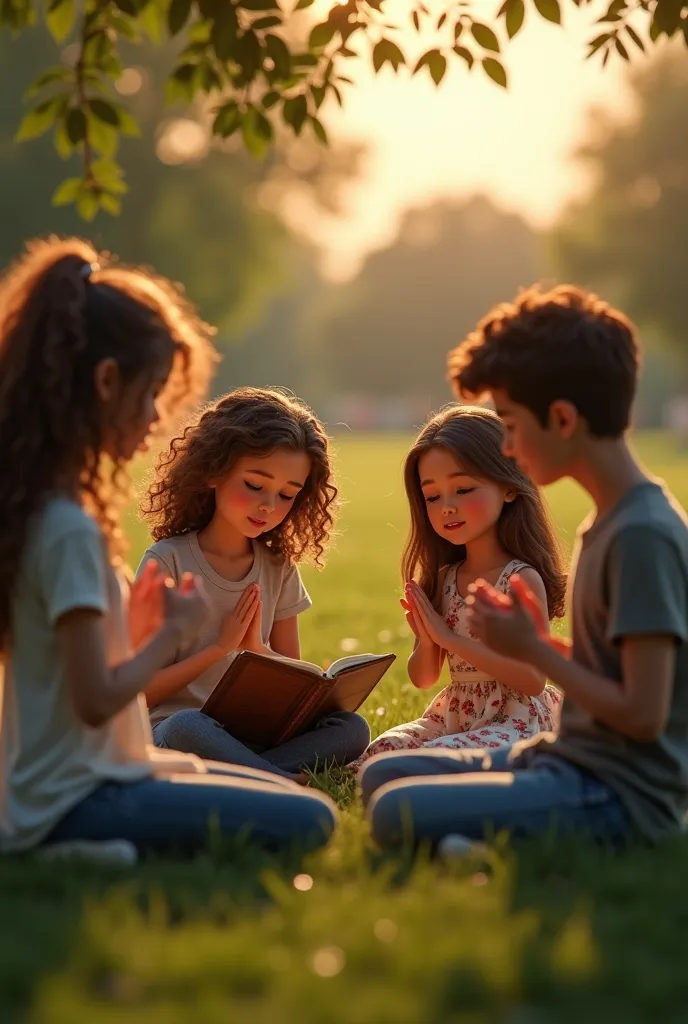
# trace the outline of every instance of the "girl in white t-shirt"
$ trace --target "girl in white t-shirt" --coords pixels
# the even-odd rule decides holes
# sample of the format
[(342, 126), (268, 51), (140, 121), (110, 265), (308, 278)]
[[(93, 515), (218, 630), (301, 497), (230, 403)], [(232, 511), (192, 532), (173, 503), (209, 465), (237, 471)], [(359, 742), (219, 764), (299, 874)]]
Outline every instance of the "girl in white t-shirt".
[(172, 850), (192, 852), (205, 846), (211, 819), (225, 836), (248, 832), (263, 845), (320, 844), (331, 833), (335, 819), (331, 803), (284, 780), (246, 769), (233, 772), (191, 756), (155, 750), (142, 692), (179, 647), (195, 635), (207, 612), (201, 583), (190, 573), (173, 585), (151, 567), (130, 590), (121, 575), (122, 548), (117, 511), (128, 461), (145, 446), (161, 415), (197, 402), (205, 388), (214, 359), (206, 328), (168, 282), (149, 273), (111, 263), (84, 241), (52, 239), (35, 243), (0, 283), (0, 655), (5, 673), (0, 700), (0, 851), (18, 851), (40, 846), (125, 840), (132, 852)]
[(193, 643), (175, 650), (169, 666), (156, 675), (146, 689), (156, 745), (186, 751), (211, 760), (250, 766), (301, 781), (303, 771), (328, 764), (346, 765), (362, 754), (370, 739), (368, 723), (359, 715), (347, 712), (330, 713), (308, 732), (269, 750), (248, 747), (200, 710), (239, 649), (300, 658), (298, 615), (311, 605), (296, 564), (306, 558), (319, 565), (332, 527), (337, 491), (333, 482), (328, 437), (314, 413), (300, 401), (275, 389), (240, 388), (215, 402), (188, 426), (163, 455), (143, 509), (156, 542), (144, 556), (138, 573), (146, 572), (150, 562), (177, 582), (189, 571), (202, 577), (209, 610)]

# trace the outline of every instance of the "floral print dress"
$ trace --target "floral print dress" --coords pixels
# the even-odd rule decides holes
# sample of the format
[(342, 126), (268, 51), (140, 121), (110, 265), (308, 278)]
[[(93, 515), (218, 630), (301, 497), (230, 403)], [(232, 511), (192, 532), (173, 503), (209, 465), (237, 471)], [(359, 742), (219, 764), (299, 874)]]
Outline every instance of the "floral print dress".
[[(434, 699), (419, 719), (391, 728), (372, 742), (359, 760), (352, 767), (357, 768), (371, 757), (381, 752), (424, 747), (457, 749), (504, 746), (542, 731), (553, 731), (558, 728), (562, 697), (556, 689), (548, 685), (538, 697), (528, 696), (500, 683), (489, 675), (477, 669), (456, 653), (447, 653), (451, 682)], [(446, 623), (457, 635), (477, 639), (470, 631), (468, 623), (468, 607), (456, 588), (456, 567), (451, 567), (447, 574), (443, 593), (442, 608)], [(513, 560), (503, 570), (495, 586), (506, 593), (511, 575), (526, 567), (525, 563)]]

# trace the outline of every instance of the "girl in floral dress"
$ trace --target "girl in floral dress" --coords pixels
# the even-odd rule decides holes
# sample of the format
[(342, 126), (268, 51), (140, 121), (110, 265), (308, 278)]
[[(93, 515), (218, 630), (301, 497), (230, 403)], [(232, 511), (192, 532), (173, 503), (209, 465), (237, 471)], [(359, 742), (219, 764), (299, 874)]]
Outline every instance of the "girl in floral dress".
[(405, 484), (411, 512), (411, 529), (401, 565), (406, 591), (401, 603), (416, 640), (408, 665), (410, 680), (419, 690), (435, 686), (447, 658), (451, 682), (433, 700), (419, 719), (392, 728), (373, 741), (354, 768), (380, 752), (427, 746), (453, 748), (498, 747), (558, 726), (561, 696), (534, 667), (497, 655), (482, 645), (468, 628), (468, 613), (471, 584), (483, 578), (505, 594), (516, 572), (528, 583), (539, 603), (543, 627), (564, 611), (565, 578), (560, 552), (540, 493), (513, 461), (502, 454), (503, 428), (497, 416), (485, 409), (453, 405), (431, 419), (423, 429), (405, 462)]

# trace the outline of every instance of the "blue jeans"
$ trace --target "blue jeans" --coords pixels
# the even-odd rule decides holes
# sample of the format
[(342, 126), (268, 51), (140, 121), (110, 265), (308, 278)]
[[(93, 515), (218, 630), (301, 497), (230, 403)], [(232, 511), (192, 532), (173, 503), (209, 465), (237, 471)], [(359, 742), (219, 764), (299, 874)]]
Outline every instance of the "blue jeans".
[(223, 838), (230, 839), (245, 835), (264, 848), (275, 850), (297, 846), (302, 850), (312, 850), (324, 845), (332, 834), (336, 821), (336, 808), (327, 797), (276, 777), (252, 769), (207, 763), (208, 774), (181, 774), (165, 778), (149, 778), (133, 783), (107, 782), (101, 785), (64, 817), (43, 842), (47, 844), (75, 840), (96, 840), (125, 839), (131, 841), (141, 854), (175, 852), (189, 855), (206, 849), (213, 825)]
[(195, 754), (210, 761), (247, 766), (288, 778), (303, 769), (324, 768), (326, 764), (344, 766), (359, 757), (370, 743), (370, 731), (367, 721), (357, 714), (348, 712), (335, 712), (321, 719), (313, 729), (271, 749), (257, 752), (233, 737), (217, 722), (198, 710), (188, 709), (174, 713), (153, 727), (153, 735), (156, 746)]
[(360, 780), (374, 838), (383, 846), (399, 845), (407, 839), (435, 844), (448, 834), (458, 834), (477, 841), (489, 834), (505, 830), (520, 838), (544, 833), (553, 828), (560, 833), (580, 831), (599, 841), (619, 844), (631, 836), (631, 823), (617, 794), (600, 779), (551, 754), (532, 754), (528, 765), (518, 762), (519, 745), (491, 750), (455, 750), (424, 749), (384, 753), (370, 760), (363, 768)]

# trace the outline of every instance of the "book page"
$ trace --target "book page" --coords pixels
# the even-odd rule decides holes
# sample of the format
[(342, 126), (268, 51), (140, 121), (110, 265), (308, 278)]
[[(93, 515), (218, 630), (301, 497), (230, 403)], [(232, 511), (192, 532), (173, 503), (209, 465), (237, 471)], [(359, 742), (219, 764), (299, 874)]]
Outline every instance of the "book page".
[(264, 656), (294, 666), (318, 676), (324, 677), (325, 674), (321, 668), (313, 663), (297, 659), (293, 659), (282, 655), (276, 652), (270, 652), (269, 654), (263, 655), (256, 655), (258, 658)]
[(387, 655), (369, 654), (352, 655), (338, 659), (330, 665), (324, 675), (329, 678), (335, 678), (338, 673), (344, 670), (356, 667), (356, 666), (374, 662), (380, 659), (387, 657)]

